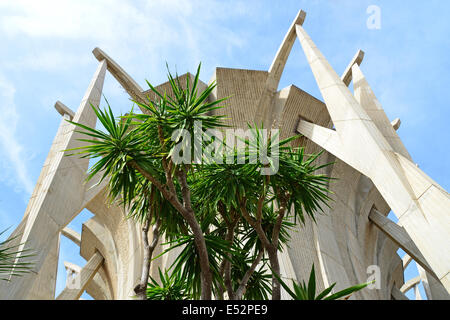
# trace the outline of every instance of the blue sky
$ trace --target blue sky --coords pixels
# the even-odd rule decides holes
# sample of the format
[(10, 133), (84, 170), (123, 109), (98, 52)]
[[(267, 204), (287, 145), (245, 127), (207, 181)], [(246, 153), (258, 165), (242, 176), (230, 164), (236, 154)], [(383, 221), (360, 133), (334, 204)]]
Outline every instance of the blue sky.
[[(288, 28), (300, 8), (308, 12), (304, 27), (338, 73), (342, 72), (358, 49), (366, 51), (362, 69), (390, 119), (401, 118), (402, 125), (398, 133), (414, 159), (423, 170), (446, 189), (450, 189), (450, 160), (448, 121), (450, 114), (450, 96), (449, 83), (450, 21), (447, 16), (450, 6), (449, 1), (351, 0), (266, 1), (172, 0), (147, 1), (100, 0), (92, 1), (0, 0), (0, 229), (18, 226), (60, 121), (60, 115), (52, 108), (57, 99), (76, 111), (98, 63), (91, 52), (97, 45), (112, 57), (145, 89), (145, 79), (156, 84), (165, 81), (165, 61), (180, 73), (193, 72), (201, 60), (202, 66), (201, 80), (208, 82), (216, 66), (251, 69), (267, 70)], [(317, 97), (322, 98), (300, 46), (296, 40), (279, 88), (294, 84)], [(129, 111), (131, 104), (120, 85), (108, 74), (103, 91), (116, 113)], [(381, 30), (369, 30), (365, 24), (370, 15), (365, 11), (372, 4), (381, 8)], [(84, 265), (75, 247), (64, 239), (61, 245), (61, 259)], [(81, 232), (81, 223), (91, 216), (85, 212), (69, 225)], [(57, 292), (64, 288), (64, 277), (58, 278)], [(61, 264), (60, 273), (65, 272)]]

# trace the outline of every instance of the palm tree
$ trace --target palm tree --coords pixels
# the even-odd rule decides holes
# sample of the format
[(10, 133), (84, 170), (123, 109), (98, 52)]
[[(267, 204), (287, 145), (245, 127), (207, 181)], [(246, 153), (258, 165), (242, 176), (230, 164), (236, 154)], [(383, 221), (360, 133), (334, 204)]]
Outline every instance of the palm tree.
[[(209, 102), (207, 98), (215, 87), (214, 83), (199, 93), (197, 88), (200, 70), (200, 64), (192, 84), (187, 78), (184, 86), (168, 72), (168, 77), (172, 94), (162, 93), (148, 83), (156, 99), (148, 99), (147, 103), (136, 102), (146, 114), (137, 114), (132, 111), (127, 115), (116, 118), (108, 105), (103, 111), (93, 106), (94, 111), (106, 131), (98, 130), (74, 122), (89, 139), (81, 139), (88, 144), (73, 150), (83, 157), (99, 159), (90, 169), (88, 180), (98, 174), (109, 179), (109, 201), (118, 201), (128, 209), (130, 216), (142, 224), (142, 236), (145, 253), (141, 280), (134, 290), (140, 299), (148, 297), (146, 291), (153, 251), (162, 235), (172, 244), (164, 253), (176, 247), (184, 246), (171, 268), (172, 274), (180, 274), (188, 282), (186, 289), (191, 298), (211, 299), (213, 292), (220, 300), (226, 291), (229, 299), (248, 299), (266, 296), (271, 293), (273, 299), (280, 299), (280, 292), (278, 252), (289, 239), (287, 231), (298, 220), (304, 223), (306, 216), (313, 218), (316, 211), (320, 211), (329, 199), (327, 195), (328, 177), (315, 173), (324, 166), (314, 164), (319, 155), (305, 156), (302, 148), (293, 148), (289, 146), (296, 136), (280, 142), (278, 147), (279, 167), (271, 176), (261, 174), (262, 170), (273, 169), (274, 164), (248, 161), (255, 151), (264, 148), (270, 153), (278, 136), (269, 137), (268, 141), (264, 141), (262, 130), (256, 127), (252, 128), (253, 136), (244, 140), (247, 148), (243, 150), (228, 150), (236, 158), (245, 158), (245, 164), (224, 164), (212, 161), (205, 163), (179, 163), (174, 161), (173, 155), (180, 152), (179, 145), (184, 143), (187, 136), (196, 136), (195, 122), (202, 121), (202, 131), (224, 127), (221, 121), (223, 117), (211, 114), (225, 99)], [(183, 156), (195, 153), (195, 144), (182, 150)], [(272, 287), (268, 288), (267, 263), (272, 270)], [(152, 226), (153, 240), (151, 245), (148, 240), (149, 227)]]
[[(244, 150), (233, 150), (236, 159), (240, 157), (246, 159), (245, 164), (226, 164), (212, 163), (205, 165), (194, 175), (193, 192), (201, 201), (202, 207), (213, 208), (212, 212), (218, 212), (223, 222), (226, 233), (225, 239), (231, 244), (238, 235), (239, 228), (251, 228), (253, 239), (258, 239), (257, 247), (247, 249), (251, 249), (256, 253), (263, 250), (267, 253), (272, 272), (277, 275), (281, 274), (278, 258), (278, 253), (289, 238), (286, 230), (293, 226), (291, 220), (304, 223), (307, 215), (314, 220), (314, 213), (322, 210), (322, 206), (326, 206), (329, 199), (327, 187), (330, 177), (315, 173), (326, 165), (316, 165), (315, 163), (320, 154), (305, 156), (303, 148), (291, 148), (290, 144), (297, 136), (291, 137), (280, 142), (277, 146), (279, 163), (278, 168), (273, 175), (260, 175), (262, 170), (274, 164), (250, 163), (249, 158), (256, 155), (251, 152), (265, 148), (271, 151), (272, 141), (276, 141), (277, 136), (269, 137), (267, 142), (262, 139), (263, 133), (259, 127), (250, 127), (252, 135), (244, 140), (248, 148)], [(228, 296), (237, 299), (242, 297), (242, 287), (236, 296), (233, 292), (230, 277), (230, 259), (223, 261), (223, 272)], [(281, 288), (277, 276), (272, 276), (272, 299), (279, 300), (281, 296)], [(254, 255), (255, 260), (259, 255)]]
[[(169, 71), (168, 76), (173, 95), (169, 96), (159, 91), (147, 82), (159, 101), (152, 101), (149, 97), (146, 104), (135, 101), (147, 114), (136, 114), (132, 112), (128, 115), (116, 120), (109, 106), (103, 111), (92, 106), (98, 118), (105, 128), (106, 132), (77, 123), (73, 123), (82, 129), (82, 133), (90, 137), (90, 139), (82, 139), (87, 145), (71, 150), (76, 150), (84, 157), (101, 159), (90, 169), (89, 180), (98, 173), (102, 172), (102, 180), (109, 176), (109, 195), (112, 200), (122, 197), (124, 204), (130, 205), (137, 194), (137, 187), (143, 178), (153, 185), (183, 218), (189, 227), (192, 234), (199, 259), (202, 286), (201, 299), (211, 299), (212, 285), (212, 276), (205, 239), (203, 232), (192, 206), (191, 194), (187, 179), (188, 175), (193, 169), (190, 164), (179, 164), (174, 162), (171, 157), (182, 137), (178, 136), (174, 141), (170, 138), (184, 130), (194, 135), (194, 125), (195, 121), (201, 121), (204, 129), (221, 127), (221, 116), (209, 115), (211, 111), (218, 108), (223, 99), (212, 102), (206, 100), (215, 87), (214, 83), (209, 85), (204, 91), (198, 93), (198, 82), (200, 71), (200, 64), (192, 84), (187, 76), (185, 88), (181, 85), (178, 77), (174, 78)], [(143, 288), (138, 288), (141, 293)]]

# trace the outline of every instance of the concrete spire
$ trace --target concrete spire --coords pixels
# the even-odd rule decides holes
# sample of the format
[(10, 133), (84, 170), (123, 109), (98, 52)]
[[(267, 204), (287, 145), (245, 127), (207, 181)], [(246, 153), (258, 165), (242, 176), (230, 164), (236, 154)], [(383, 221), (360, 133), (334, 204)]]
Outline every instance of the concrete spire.
[(296, 37), (295, 28), (296, 25), (302, 25), (306, 16), (306, 12), (300, 10), (295, 18), (281, 44), (269, 69), (268, 75), (263, 92), (258, 104), (258, 110), (255, 116), (255, 121), (258, 126), (263, 122), (265, 127), (271, 127), (273, 119), (273, 111), (272, 109), (274, 96), (278, 88), (279, 82)]
[[(380, 103), (377, 99), (358, 65), (353, 63), (351, 70), (353, 76), (354, 90), (354, 96), (359, 103), (364, 109), (388, 142), (395, 151), (410, 160), (411, 160), (411, 156), (403, 144), (394, 127), (389, 120), (384, 111)], [(395, 127), (396, 123), (394, 123)]]
[[(450, 244), (447, 239), (450, 229), (450, 218), (449, 214), (450, 200), (448, 193), (416, 167), (412, 162), (394, 150), (374, 121), (349, 90), (346, 85), (336, 73), (305, 31), (302, 26), (296, 25), (296, 32), (323, 97), (336, 131), (331, 130), (301, 121), (299, 127), (300, 132), (371, 179), (385, 200), (399, 219), (399, 224), (403, 226), (426, 260), (447, 290), (450, 290)], [(359, 70), (354, 63), (351, 71)], [(359, 76), (356, 80), (361, 80), (360, 74), (352, 75)]]
[[(21, 248), (35, 251), (33, 272), (24, 275), (7, 284), (9, 289), (0, 291), (0, 299), (53, 299), (55, 293), (56, 271), (58, 263), (59, 243), (60, 232), (82, 209), (81, 205), (85, 192), (85, 179), (90, 159), (81, 159), (75, 156), (66, 156), (71, 153), (62, 151), (80, 146), (83, 142), (77, 140), (83, 136), (75, 130), (75, 126), (69, 123), (63, 119), (48, 156), (26, 211), (20, 239)], [(75, 115), (73, 121), (82, 123), (91, 127), (95, 127), (96, 121), (96, 116), (90, 105), (99, 106), (106, 70), (106, 61), (102, 60), (98, 67)]]

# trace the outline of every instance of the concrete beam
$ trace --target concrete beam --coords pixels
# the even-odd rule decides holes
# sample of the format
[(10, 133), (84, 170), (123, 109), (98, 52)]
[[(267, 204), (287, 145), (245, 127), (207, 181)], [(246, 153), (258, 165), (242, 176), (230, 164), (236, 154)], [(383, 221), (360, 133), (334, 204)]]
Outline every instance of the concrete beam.
[(405, 293), (415, 286), (420, 283), (421, 279), (420, 276), (418, 276), (416, 277), (411, 279), (406, 282), (400, 289), (401, 292), (404, 293)]
[(344, 83), (347, 87), (349, 86), (352, 80), (352, 68), (354, 64), (361, 65), (362, 62), (364, 58), (365, 53), (361, 50), (358, 50), (358, 51), (353, 58), (350, 63), (345, 70), (342, 75), (341, 78)]
[(93, 50), (93, 54), (99, 61), (106, 60), (107, 62), (107, 69), (114, 77), (126, 91), (132, 99), (141, 103), (146, 103), (147, 101), (142, 89), (134, 80), (131, 76), (126, 73), (116, 62), (103, 51), (98, 47)]
[(309, 139), (327, 151), (358, 170), (358, 163), (353, 161), (352, 157), (349, 157), (343, 150), (343, 146), (339, 137), (339, 136), (335, 130), (329, 129), (301, 119), (300, 120), (296, 131)]
[(391, 124), (393, 128), (393, 129), (397, 131), (400, 127), (401, 123), (401, 120), (398, 118), (394, 119), (391, 123)]
[(373, 222), (374, 224), (403, 250), (427, 271), (434, 274), (431, 268), (428, 264), (425, 259), (407, 233), (404, 228), (395, 223), (376, 210), (372, 209), (369, 215), (369, 220)]
[(66, 287), (60, 294), (55, 300), (78, 300), (84, 291), (90, 280), (94, 277), (96, 273), (99, 269), (104, 261), (103, 256), (98, 252), (96, 252), (81, 270), (76, 277), (75, 282), (77, 286), (76, 288), (72, 288)]
[(73, 242), (77, 245), (80, 246), (81, 244), (81, 235), (75, 231), (67, 227), (66, 227), (61, 230), (61, 234), (72, 241)]
[(61, 102), (59, 101), (57, 101), (54, 106), (57, 111), (64, 117), (64, 116), (68, 115), (70, 120), (72, 120), (75, 115), (75, 112)]
[(402, 259), (402, 263), (403, 269), (404, 271), (412, 261), (413, 259), (410, 255), (406, 254), (405, 255)]

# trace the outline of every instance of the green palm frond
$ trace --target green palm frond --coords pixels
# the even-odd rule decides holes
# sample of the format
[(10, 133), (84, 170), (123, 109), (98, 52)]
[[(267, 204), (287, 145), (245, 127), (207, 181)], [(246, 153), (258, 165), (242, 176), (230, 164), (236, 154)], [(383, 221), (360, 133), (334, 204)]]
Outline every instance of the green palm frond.
[(159, 273), (160, 283), (151, 277), (146, 290), (147, 300), (185, 300), (190, 298), (188, 291), (188, 285), (186, 281), (182, 276), (180, 272), (174, 272), (169, 275), (167, 269), (163, 273), (159, 267), (158, 269)]
[(77, 155), (98, 160), (89, 170), (88, 180), (92, 179), (96, 174), (101, 173), (101, 178), (99, 183), (107, 177), (109, 177), (109, 188), (108, 188), (110, 200), (113, 201), (120, 196), (123, 203), (129, 206), (136, 195), (136, 187), (140, 185), (141, 177), (134, 169), (129, 167), (127, 163), (132, 159), (144, 167), (150, 172), (157, 177), (163, 177), (158, 159), (158, 150), (154, 147), (155, 143), (149, 143), (149, 135), (142, 135), (137, 128), (132, 126), (133, 113), (127, 116), (119, 117), (115, 117), (108, 103), (108, 108), (101, 110), (91, 105), (97, 117), (106, 130), (106, 132), (77, 123), (68, 121), (82, 129), (76, 131), (94, 139), (79, 139), (87, 144), (80, 147), (66, 150), (76, 152), (69, 155)]
[[(272, 277), (267, 268), (267, 260), (263, 258), (256, 270), (253, 273), (247, 283), (243, 299), (248, 300), (263, 300), (268, 299), (272, 291), (271, 282)], [(236, 247), (241, 247), (241, 253), (240, 257), (234, 259), (231, 270), (233, 290), (237, 290), (245, 274), (250, 268), (256, 257), (260, 249), (249, 250), (247, 245), (242, 246), (242, 244), (236, 244)], [(237, 243), (241, 242), (242, 240), (236, 239)]]
[(249, 280), (247, 284), (245, 293), (243, 298), (246, 300), (268, 300), (272, 292), (271, 281), (272, 277), (270, 273), (267, 272), (267, 268), (265, 266), (261, 266), (260, 268), (253, 273)]
[[(278, 214), (276, 210), (275, 211), (273, 205), (274, 204), (263, 206), (263, 212), (261, 225), (266, 234), (267, 238), (271, 238), (273, 229), (276, 223), (277, 218)], [(248, 250), (252, 247), (262, 247), (260, 240), (255, 230), (251, 227), (243, 220), (243, 225), (242, 238), (245, 243), (244, 250)], [(292, 222), (290, 217), (285, 217), (282, 222), (279, 238), (278, 249), (281, 253), (287, 245), (290, 238), (290, 231), (294, 230), (295, 225), (296, 224)]]
[[(214, 110), (225, 107), (222, 104), (227, 98), (209, 101), (208, 98), (216, 86), (216, 83), (211, 83), (202, 91), (198, 93), (198, 84), (201, 64), (199, 64), (193, 83), (189, 82), (191, 77), (187, 76), (183, 87), (177, 74), (174, 78), (168, 68), (168, 76), (171, 94), (160, 91), (147, 81), (147, 84), (158, 99), (152, 100), (148, 97), (148, 102), (144, 103), (135, 101), (142, 109), (148, 111), (144, 114), (134, 116), (139, 121), (140, 131), (145, 132), (156, 124), (160, 126), (164, 133), (166, 140), (166, 155), (170, 155), (174, 152), (173, 148), (179, 141), (181, 130), (186, 130), (193, 138), (195, 131), (195, 122), (201, 122), (202, 126), (202, 130), (213, 129), (227, 126), (223, 122), (225, 116), (212, 114)], [(176, 130), (179, 134), (174, 140), (170, 139), (174, 134)]]
[[(290, 146), (291, 142), (299, 137), (295, 136), (277, 142), (278, 138), (278, 133), (268, 137), (264, 135), (262, 129), (255, 126), (249, 126), (253, 136), (243, 139), (248, 147), (244, 152), (241, 151), (240, 157), (244, 158), (247, 165), (251, 158), (258, 159), (258, 163), (253, 166), (258, 166), (257, 171), (261, 171), (264, 168), (271, 168), (274, 174), (270, 175), (269, 184), (270, 189), (273, 190), (273, 196), (279, 207), (283, 197), (289, 194), (288, 208), (293, 207), (294, 221), (300, 220), (304, 224), (306, 215), (310, 217), (314, 220), (314, 213), (323, 211), (324, 206), (328, 207), (327, 201), (330, 201), (328, 186), (332, 179), (323, 174), (318, 174), (319, 171), (331, 164), (317, 164), (321, 153), (309, 155), (305, 155), (304, 148), (294, 148)], [(267, 164), (263, 164), (257, 153), (261, 149), (266, 150), (268, 157), (266, 159)], [(260, 180), (257, 184), (261, 185)], [(274, 163), (278, 160), (278, 164)]]
[[(34, 256), (31, 250), (27, 249), (19, 249), (22, 244), (13, 244), (17, 238), (17, 236), (8, 239), (0, 242), (0, 280), (9, 281), (12, 277), (16, 276), (20, 276), (31, 271), (34, 263), (27, 258)], [(5, 231), (0, 232), (1, 237), (7, 230), (3, 230)]]
[(337, 300), (343, 298), (348, 299), (350, 295), (364, 288), (370, 284), (374, 283), (374, 281), (366, 283), (359, 284), (345, 289), (330, 295), (330, 294), (336, 283), (333, 284), (318, 294), (316, 294), (316, 281), (315, 277), (314, 264), (311, 270), (309, 280), (307, 285), (303, 280), (300, 284), (292, 280), (293, 291), (289, 287), (279, 276), (274, 273), (273, 275), (279, 280), (282, 286), (291, 297), (295, 300)]
[[(189, 292), (194, 299), (199, 299), (201, 291), (200, 266), (195, 246), (194, 238), (191, 234), (186, 236), (182, 236), (175, 240), (169, 243), (170, 247), (153, 259), (156, 259), (174, 249), (180, 247), (183, 249), (170, 267), (170, 270), (174, 273), (181, 272), (182, 277), (189, 283)], [(218, 290), (223, 284), (223, 280), (219, 270), (222, 259), (230, 259), (227, 255), (231, 256), (231, 262), (234, 263), (234, 259), (238, 258), (240, 254), (239, 249), (229, 245), (225, 240), (212, 234), (208, 234), (204, 236), (207, 249), (210, 266), (213, 278), (213, 284), (214, 290)]]

